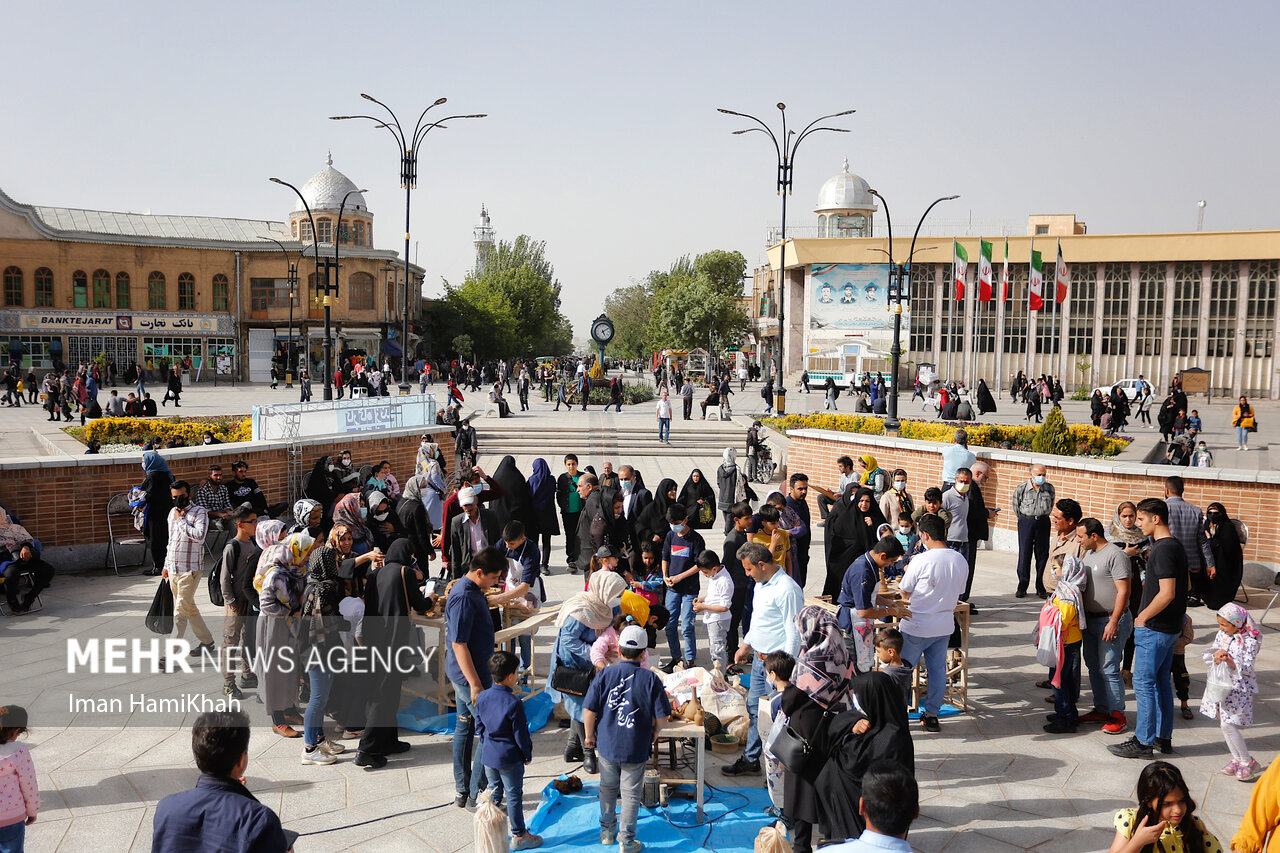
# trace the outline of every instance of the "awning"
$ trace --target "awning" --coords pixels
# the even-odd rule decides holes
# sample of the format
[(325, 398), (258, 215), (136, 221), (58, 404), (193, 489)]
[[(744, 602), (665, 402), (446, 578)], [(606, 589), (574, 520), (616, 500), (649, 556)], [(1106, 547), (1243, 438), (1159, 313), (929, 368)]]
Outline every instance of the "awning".
[(402, 353), (402, 348), (398, 342), (391, 340), (387, 340), (382, 343), (382, 352), (386, 355), (399, 357)]

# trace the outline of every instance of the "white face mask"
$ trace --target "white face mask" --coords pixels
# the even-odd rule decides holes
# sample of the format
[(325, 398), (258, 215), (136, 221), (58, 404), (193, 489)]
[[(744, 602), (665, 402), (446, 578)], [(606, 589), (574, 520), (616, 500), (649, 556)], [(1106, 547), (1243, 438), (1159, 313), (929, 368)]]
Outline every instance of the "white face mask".
[(895, 480), (893, 484), (894, 490), (901, 491), (905, 490), (906, 484), (906, 480)]
[(968, 483), (955, 483), (955, 488), (957, 492), (961, 494), (965, 494), (969, 490), (970, 484)]
[(374, 514), (375, 519), (380, 522), (386, 520), (389, 514), (390, 513), (385, 512), (381, 513)]

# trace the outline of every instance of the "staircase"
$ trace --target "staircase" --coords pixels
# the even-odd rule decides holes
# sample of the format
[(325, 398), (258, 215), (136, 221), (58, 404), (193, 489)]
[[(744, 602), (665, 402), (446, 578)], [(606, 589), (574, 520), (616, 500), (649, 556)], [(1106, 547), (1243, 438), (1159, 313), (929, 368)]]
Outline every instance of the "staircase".
[(581, 412), (564, 415), (564, 425), (558, 425), (543, 416), (530, 423), (514, 417), (504, 420), (481, 418), (474, 420), (481, 458), (498, 458), (508, 454), (518, 457), (543, 457), (552, 463), (568, 452), (595, 459), (609, 458), (616, 464), (638, 457), (683, 457), (718, 461), (726, 447), (735, 446), (740, 455), (745, 453), (746, 428), (731, 421), (701, 421), (696, 414), (692, 421), (682, 421), (677, 403), (676, 417), (672, 422), (669, 445), (658, 441), (656, 420), (650, 417), (625, 415), (619, 416), (588, 412), (584, 417)]

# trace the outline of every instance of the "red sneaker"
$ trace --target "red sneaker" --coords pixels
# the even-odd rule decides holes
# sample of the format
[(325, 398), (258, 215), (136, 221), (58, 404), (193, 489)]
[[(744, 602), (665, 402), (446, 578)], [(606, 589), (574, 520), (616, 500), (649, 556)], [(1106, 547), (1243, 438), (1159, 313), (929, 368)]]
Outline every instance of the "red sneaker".
[(1117, 735), (1126, 731), (1128, 727), (1127, 718), (1123, 712), (1112, 712), (1111, 717), (1111, 721), (1102, 726), (1103, 733)]
[(1080, 716), (1079, 723), (1106, 723), (1112, 720), (1112, 713), (1094, 709), (1087, 713)]

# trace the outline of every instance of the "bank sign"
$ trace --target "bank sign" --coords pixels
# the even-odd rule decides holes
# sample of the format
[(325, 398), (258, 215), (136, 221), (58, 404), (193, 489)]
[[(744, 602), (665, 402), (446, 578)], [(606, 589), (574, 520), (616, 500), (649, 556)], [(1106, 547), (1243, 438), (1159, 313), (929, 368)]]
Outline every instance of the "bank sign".
[(20, 316), (20, 326), (23, 330), (36, 331), (77, 331), (104, 333), (156, 332), (186, 334), (211, 333), (229, 331), (227, 318), (190, 315), (141, 314), (137, 315), (99, 314), (69, 312), (65, 313), (25, 313)]
[(368, 431), (393, 428), (393, 414), (390, 404), (356, 408), (340, 409), (336, 410), (338, 431), (344, 433)]

